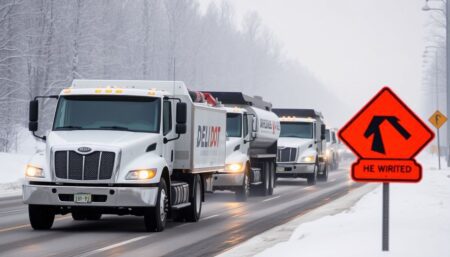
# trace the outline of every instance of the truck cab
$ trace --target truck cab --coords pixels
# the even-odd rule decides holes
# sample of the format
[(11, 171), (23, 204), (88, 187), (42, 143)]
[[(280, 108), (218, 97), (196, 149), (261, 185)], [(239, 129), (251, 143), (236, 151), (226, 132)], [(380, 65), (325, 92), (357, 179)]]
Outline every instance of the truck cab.
[(337, 133), (337, 129), (333, 128), (327, 128), (325, 133), (326, 137), (326, 157), (329, 169), (332, 170), (337, 170), (339, 167), (340, 156), (339, 155), (340, 147), (338, 142)]
[(226, 165), (224, 171), (220, 171), (214, 174), (213, 187), (214, 190), (228, 190), (235, 191), (236, 201), (246, 201), (249, 195), (272, 195), (275, 185), (275, 169), (277, 142), (279, 133), (279, 119), (271, 110), (271, 104), (265, 101), (260, 97), (252, 97), (239, 92), (207, 92), (223, 104), (227, 114), (227, 120)]
[(311, 109), (272, 109), (280, 117), (281, 125), (281, 129), (280, 138), (278, 142), (277, 161), (277, 177), (283, 178), (284, 177), (303, 178), (307, 179), (308, 184), (315, 185), (317, 180), (324, 181), (328, 180), (328, 172), (326, 158), (326, 148), (325, 127), (321, 113)]
[[(23, 195), (24, 203), (28, 204), (31, 225), (35, 229), (51, 229), (55, 215), (71, 213), (74, 220), (99, 220), (103, 214), (133, 215), (144, 216), (144, 226), (147, 231), (163, 231), (168, 217), (172, 216), (182, 220), (197, 221), (200, 217), (204, 192), (212, 187), (212, 173), (225, 168), (225, 134), (226, 112), (222, 108), (203, 103), (193, 103), (184, 83), (171, 81), (136, 81), (74, 80), (71, 86), (56, 96), (39, 96), (30, 102), (30, 131), (46, 143), (46, 150), (36, 153), (28, 164), (26, 172), (26, 181), (23, 186)], [(53, 98), (58, 101), (52, 129), (45, 137), (37, 135), (39, 98)]]

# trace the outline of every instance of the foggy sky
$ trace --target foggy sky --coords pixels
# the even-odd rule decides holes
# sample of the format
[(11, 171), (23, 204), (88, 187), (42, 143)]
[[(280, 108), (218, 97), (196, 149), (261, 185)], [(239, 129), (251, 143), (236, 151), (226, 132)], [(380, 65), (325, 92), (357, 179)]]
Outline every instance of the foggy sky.
[[(423, 94), (421, 88), (421, 55), (424, 48), (424, 21), (426, 13), (421, 10), (424, 4), (425, 0), (304, 0), (226, 0), (234, 7), (236, 24), (240, 22), (243, 15), (249, 11), (256, 11), (261, 17), (263, 22), (274, 34), (283, 47), (287, 57), (299, 60), (304, 65), (324, 83), (327, 88), (345, 102), (349, 104), (350, 113), (342, 114), (340, 120), (344, 122), (378, 91), (383, 85), (387, 85), (394, 89), (411, 107), (419, 112), (423, 101)], [(203, 7), (212, 1), (221, 2), (219, 0), (199, 0)]]

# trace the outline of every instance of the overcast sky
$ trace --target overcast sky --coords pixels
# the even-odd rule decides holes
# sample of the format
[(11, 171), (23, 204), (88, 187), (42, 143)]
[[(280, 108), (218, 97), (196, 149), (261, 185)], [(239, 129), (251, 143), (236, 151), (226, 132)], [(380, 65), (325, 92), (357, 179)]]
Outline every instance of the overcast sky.
[[(352, 111), (356, 111), (384, 85), (390, 86), (414, 109), (418, 110), (422, 104), (421, 75), (422, 54), (424, 47), (424, 21), (426, 14), (421, 10), (426, 0), (226, 0), (234, 7), (237, 25), (247, 11), (255, 11), (259, 13), (263, 22), (275, 35), (283, 47), (287, 56), (298, 60), (320, 79), (331, 91), (350, 105)], [(208, 2), (221, 0), (199, 0), (204, 7)]]

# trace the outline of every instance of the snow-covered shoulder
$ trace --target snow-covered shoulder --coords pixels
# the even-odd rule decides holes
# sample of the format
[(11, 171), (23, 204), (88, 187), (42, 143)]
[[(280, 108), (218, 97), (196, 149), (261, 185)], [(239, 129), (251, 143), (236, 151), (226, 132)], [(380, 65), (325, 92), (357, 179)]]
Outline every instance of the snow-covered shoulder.
[(15, 195), (21, 195), (21, 185), (23, 182), (25, 169), (28, 162), (31, 156), (28, 154), (16, 154), (6, 153), (0, 152), (0, 179), (0, 197), (10, 196)]
[[(450, 252), (450, 203), (450, 169), (438, 171), (436, 167), (437, 157), (425, 155), (418, 158), (424, 169), (423, 180), (417, 184), (391, 184), (390, 227), (390, 252), (382, 255), (383, 256), (447, 256)], [(381, 186), (367, 195), (349, 210), (334, 216), (328, 216), (314, 222), (303, 224), (298, 227), (287, 242), (281, 243), (261, 253), (257, 256), (341, 256), (381, 256), (381, 250), (381, 201), (382, 197)]]
[[(417, 159), (423, 166), (423, 180), (416, 184), (391, 184), (390, 203), (390, 252), (381, 252), (382, 192), (382, 187), (378, 187), (363, 197), (351, 207), (335, 215), (331, 215), (309, 222), (300, 222), (288, 240), (280, 242), (269, 248), (266, 238), (271, 236), (261, 234), (247, 242), (259, 242), (259, 247), (252, 247), (257, 250), (252, 253), (259, 257), (286, 256), (316, 257), (323, 256), (366, 256), (406, 256), (410, 257), (437, 256), (449, 256), (450, 250), (450, 182), (450, 169), (446, 168), (440, 171), (437, 168), (437, 157), (424, 154)], [(277, 227), (277, 231), (289, 230), (289, 224)], [(442, 160), (443, 168), (447, 165)], [(227, 256), (226, 252), (223, 256)]]

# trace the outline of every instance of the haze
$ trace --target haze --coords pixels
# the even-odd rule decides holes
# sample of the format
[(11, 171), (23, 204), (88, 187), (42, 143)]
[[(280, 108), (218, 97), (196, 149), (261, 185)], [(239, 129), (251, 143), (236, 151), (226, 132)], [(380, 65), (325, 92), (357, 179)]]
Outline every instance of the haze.
[[(340, 115), (327, 113), (336, 116), (336, 125), (341, 125), (384, 85), (390, 86), (414, 109), (419, 112), (424, 101), (420, 83), (421, 79), (421, 55), (424, 45), (423, 25), (425, 14), (421, 9), (425, 0), (402, 0), (392, 1), (388, 0), (368, 1), (346, 0), (337, 1), (323, 0), (228, 0), (227, 2), (234, 7), (236, 24), (239, 24), (243, 16), (250, 11), (256, 11), (261, 17), (262, 21), (273, 33), (283, 47), (285, 55), (289, 58), (296, 59), (309, 69), (325, 86), (348, 106), (346, 113)], [(200, 0), (204, 9), (211, 1), (220, 4), (220, 0)], [(321, 105), (329, 104), (322, 101)]]

